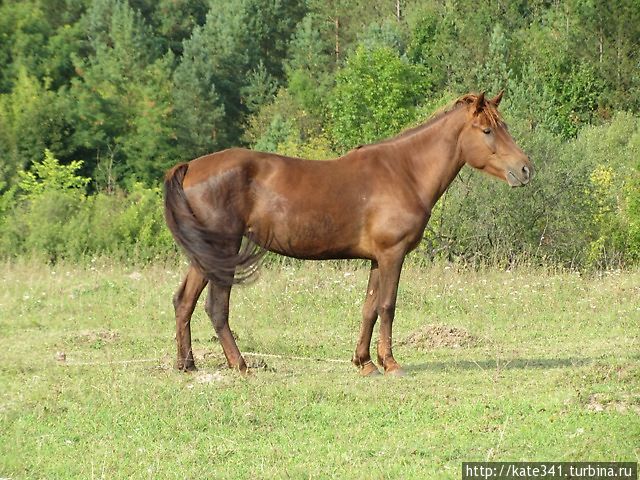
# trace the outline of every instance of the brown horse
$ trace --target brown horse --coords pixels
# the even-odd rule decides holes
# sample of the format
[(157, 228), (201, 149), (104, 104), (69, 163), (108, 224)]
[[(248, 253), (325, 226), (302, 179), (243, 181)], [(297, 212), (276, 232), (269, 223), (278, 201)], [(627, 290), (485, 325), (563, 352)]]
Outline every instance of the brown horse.
[(253, 272), (260, 256), (266, 250), (301, 259), (334, 259), (355, 258), (371, 260), (371, 269), (363, 309), (363, 318), (353, 360), (363, 376), (380, 373), (370, 358), (370, 346), (374, 324), (379, 316), (381, 321), (376, 358), (387, 374), (403, 374), (392, 353), (392, 331), (399, 278), (405, 256), (419, 244), (433, 207), (465, 163), (504, 180), (513, 187), (527, 185), (533, 170), (528, 158), (512, 139), (497, 109), (501, 94), (490, 100), (483, 95), (468, 94), (458, 99), (450, 109), (436, 115), (424, 124), (385, 141), (358, 147), (340, 158), (329, 161), (311, 161), (237, 148), (225, 150), (175, 166), (167, 173), (165, 181), (165, 215), (169, 228), (190, 259), (192, 265), (174, 298), (176, 316), (177, 368), (183, 370), (195, 369), (191, 345), (190, 320), (198, 298), (208, 282), (209, 290), (205, 307), (221, 343), (229, 366), (244, 372), (247, 367), (229, 328), (228, 320), (231, 285)]

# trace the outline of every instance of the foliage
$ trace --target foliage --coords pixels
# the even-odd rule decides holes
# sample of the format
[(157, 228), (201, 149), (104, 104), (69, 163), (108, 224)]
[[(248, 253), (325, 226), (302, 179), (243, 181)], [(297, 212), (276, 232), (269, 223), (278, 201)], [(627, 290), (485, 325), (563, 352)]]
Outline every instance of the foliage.
[(638, 258), (640, 247), (636, 226), (640, 221), (639, 213), (636, 207), (640, 193), (638, 186), (640, 147), (640, 119), (627, 113), (622, 112), (615, 115), (608, 125), (588, 127), (581, 131), (572, 146), (571, 155), (574, 162), (580, 161), (588, 165), (591, 170), (589, 177), (591, 185), (591, 207), (593, 211), (594, 233), (588, 256), (589, 263), (597, 267), (605, 267), (612, 262), (629, 262)]
[(333, 56), (332, 44), (327, 37), (328, 23), (320, 21), (317, 15), (308, 14), (299, 22), (289, 45), (288, 57), (285, 62), (287, 90), (303, 110), (319, 118), (323, 118), (326, 98), (332, 86), (335, 62)]
[(638, 217), (637, 161), (640, 145), (639, 118), (623, 113), (615, 116), (611, 123), (587, 128), (573, 141), (564, 144), (557, 136), (540, 130), (526, 136), (520, 134), (525, 126), (512, 123), (511, 129), (515, 136), (523, 138), (522, 145), (534, 160), (536, 170), (534, 182), (525, 189), (510, 191), (501, 184), (465, 169), (443, 197), (433, 213), (423, 250), (428, 256), (491, 264), (522, 261), (547, 262), (595, 268), (615, 268), (636, 261), (638, 249), (637, 225)]
[(44, 147), (60, 152), (68, 152), (68, 121), (64, 96), (59, 92), (54, 92), (27, 71), (24, 67), (20, 67), (11, 92), (0, 96), (0, 154), (2, 158), (0, 165), (0, 187), (6, 187), (18, 181), (17, 171), (26, 168), (41, 157)]
[(300, 104), (300, 97), (296, 97), (288, 90), (281, 89), (271, 103), (263, 105), (261, 109), (251, 117), (245, 136), (256, 150), (277, 153), (311, 159), (328, 159), (336, 156), (331, 144), (331, 139), (323, 130), (322, 126), (313, 115)]
[(339, 72), (330, 105), (331, 115), (331, 132), (338, 148), (343, 151), (363, 143), (370, 143), (392, 135), (414, 120), (415, 107), (425, 88), (420, 69), (403, 60), (389, 47), (377, 47), (370, 51), (361, 46), (350, 58), (344, 69)]
[[(639, 71), (640, 9), (637, 1), (597, 2), (578, 0), (559, 2), (423, 2), (415, 0), (303, 0), (285, 1), (247, 0), (7, 0), (0, 3), (0, 207), (2, 214), (26, 206), (19, 172), (31, 171), (47, 148), (62, 166), (78, 166), (77, 175), (92, 179), (77, 206), (67, 208), (69, 215), (94, 203), (93, 195), (105, 194), (124, 202), (142, 188), (153, 191), (170, 165), (233, 145), (317, 159), (332, 158), (361, 143), (377, 141), (417, 124), (449, 100), (470, 91), (507, 92), (502, 107), (519, 141), (529, 149), (539, 174), (527, 191), (510, 192), (465, 171), (435, 211), (425, 250), (463, 259), (497, 257), (508, 263), (523, 251), (542, 260), (596, 268), (640, 261), (638, 210), (638, 164), (628, 160), (637, 153), (637, 133), (605, 142), (610, 159), (598, 156), (597, 134), (613, 134), (620, 122), (630, 125), (640, 116), (640, 75)], [(500, 213), (520, 208), (528, 222)], [(574, 219), (565, 213), (573, 205), (581, 206)], [(611, 158), (624, 158), (624, 168), (612, 163)], [(478, 207), (488, 201), (486, 212)]]
[(233, 145), (240, 139), (247, 115), (275, 91), (274, 85), (283, 77), (282, 64), (286, 51), (286, 44), (304, 10), (302, 2), (266, 2), (259, 0), (242, 0), (237, 2), (213, 1), (207, 16), (205, 24), (193, 30), (191, 38), (184, 42), (184, 55), (174, 74), (174, 87), (179, 141), (192, 157)]
[(26, 198), (34, 198), (48, 191), (60, 191), (64, 192), (75, 191), (79, 195), (83, 195), (85, 189), (90, 179), (76, 175), (76, 173), (82, 166), (82, 161), (76, 161), (72, 162), (68, 165), (60, 165), (58, 160), (55, 158), (50, 150), (45, 149), (43, 162), (33, 164), (29, 172), (19, 172), (20, 180), (17, 186)]
[(478, 73), (477, 83), (484, 86), (488, 92), (496, 92), (508, 88), (510, 79), (513, 75), (513, 70), (509, 68), (509, 45), (507, 39), (506, 33), (500, 23), (496, 23), (492, 32), (486, 59)]
[(93, 3), (87, 14), (87, 20), (93, 54), (87, 58), (74, 58), (75, 69), (80, 73), (72, 82), (70, 93), (77, 103), (73, 122), (75, 126), (82, 124), (84, 128), (75, 128), (73, 138), (77, 148), (94, 152), (94, 176), (99, 176), (96, 171), (102, 157), (108, 157), (112, 165), (111, 175), (119, 179), (121, 184), (143, 181), (149, 184), (155, 184), (163, 171), (175, 162), (175, 132), (169, 121), (171, 110), (170, 57), (154, 59), (150, 38), (144, 35), (147, 29), (143, 18), (124, 2), (117, 0), (103, 0)]
[(146, 188), (140, 183), (134, 184), (127, 194), (120, 191), (112, 195), (101, 193), (87, 196), (85, 190), (90, 179), (76, 174), (82, 165), (80, 161), (61, 166), (50, 151), (46, 150), (44, 160), (33, 165), (30, 171), (20, 173), (20, 181), (16, 188), (5, 192), (0, 199), (0, 256), (7, 257), (22, 255), (34, 256), (52, 262), (67, 259), (81, 260), (100, 255), (108, 255), (115, 258), (128, 258), (143, 262), (170, 256), (176, 251), (170, 234), (162, 217), (162, 202), (159, 188)]

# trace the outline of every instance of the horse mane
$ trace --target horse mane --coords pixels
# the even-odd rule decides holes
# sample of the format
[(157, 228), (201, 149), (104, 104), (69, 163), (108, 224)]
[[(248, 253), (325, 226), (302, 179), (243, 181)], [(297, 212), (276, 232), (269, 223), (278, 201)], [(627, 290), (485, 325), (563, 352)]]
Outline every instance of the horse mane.
[[(359, 149), (369, 146), (385, 144), (410, 137), (430, 127), (448, 114), (463, 106), (467, 106), (477, 101), (480, 96), (475, 93), (469, 93), (459, 97), (445, 106), (440, 108), (433, 112), (427, 120), (419, 125), (407, 129), (392, 137), (368, 144), (360, 145), (354, 149)], [(483, 103), (483, 109), (481, 113), (485, 116), (489, 123), (494, 128), (504, 123), (503, 119), (496, 106), (490, 101), (485, 99)]]
[[(481, 113), (486, 116), (487, 119), (492, 127), (496, 127), (504, 123), (504, 121), (500, 113), (497, 109), (497, 106), (491, 101), (486, 98), (483, 104), (483, 108)], [(470, 93), (460, 97), (454, 102), (454, 106), (465, 105), (471, 104), (477, 101), (480, 96), (474, 93)]]

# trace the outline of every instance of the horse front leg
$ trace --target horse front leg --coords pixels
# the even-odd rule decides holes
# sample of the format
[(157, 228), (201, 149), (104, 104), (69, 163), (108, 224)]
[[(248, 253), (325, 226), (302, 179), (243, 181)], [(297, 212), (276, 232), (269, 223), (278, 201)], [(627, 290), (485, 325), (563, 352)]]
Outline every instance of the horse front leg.
[(392, 327), (395, 313), (398, 285), (404, 259), (404, 251), (401, 255), (393, 254), (386, 255), (379, 259), (379, 263), (380, 273), (377, 312), (380, 318), (380, 328), (377, 352), (378, 363), (384, 368), (385, 374), (401, 376), (404, 372), (393, 356), (392, 349)]
[(191, 318), (199, 297), (201, 293), (208, 281), (195, 267), (191, 266), (186, 276), (173, 298), (176, 320), (176, 332), (177, 356), (176, 369), (184, 371), (196, 370), (192, 349), (190, 324)]
[(228, 323), (231, 286), (218, 286), (211, 283), (205, 305), (205, 308), (210, 318), (215, 331), (222, 346), (229, 367), (238, 370), (242, 373), (247, 373), (247, 365), (238, 348)]
[(377, 262), (372, 261), (366, 295), (362, 311), (362, 321), (358, 340), (354, 356), (352, 361), (359, 369), (361, 375), (365, 376), (376, 375), (380, 374), (379, 370), (371, 360), (370, 353), (370, 345), (374, 326), (378, 316), (377, 309), (378, 286), (379, 272)]

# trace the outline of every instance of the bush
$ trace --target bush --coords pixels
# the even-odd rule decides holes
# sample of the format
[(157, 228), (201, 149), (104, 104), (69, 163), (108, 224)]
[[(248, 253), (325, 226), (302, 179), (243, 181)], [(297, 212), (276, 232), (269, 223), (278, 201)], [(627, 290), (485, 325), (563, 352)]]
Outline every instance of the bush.
[[(536, 170), (532, 183), (523, 189), (511, 189), (468, 168), (463, 170), (436, 206), (419, 251), (426, 258), (440, 258), (467, 263), (506, 266), (522, 261), (594, 269), (630, 266), (640, 260), (640, 120), (631, 114), (619, 113), (607, 125), (584, 127), (575, 139), (568, 142), (542, 129), (531, 130), (522, 122), (510, 121), (510, 130), (531, 158)], [(0, 257), (35, 256), (52, 262), (62, 259), (80, 261), (98, 256), (107, 256), (124, 261), (148, 262), (175, 258), (179, 252), (164, 222), (161, 190), (134, 183), (128, 192), (86, 194), (87, 179), (77, 175), (81, 162), (61, 166), (49, 151), (42, 160), (34, 164), (31, 170), (20, 174), (21, 182), (0, 195)], [(277, 147), (290, 154), (321, 158), (328, 151), (327, 140), (320, 136), (305, 143), (279, 138)]]
[(576, 140), (566, 152), (573, 162), (585, 163), (590, 170), (590, 182), (592, 219), (594, 230), (588, 252), (587, 263), (595, 267), (605, 268), (615, 264), (627, 264), (639, 259), (640, 245), (637, 227), (640, 222), (640, 216), (637, 207), (640, 195), (639, 181), (640, 167), (640, 119), (629, 113), (621, 112), (613, 117), (610, 123), (602, 126), (589, 126), (581, 130)]
[(162, 198), (158, 188), (150, 189), (136, 183), (131, 192), (127, 193), (120, 191), (113, 195), (99, 193), (86, 198), (84, 206), (70, 222), (69, 228), (74, 234), (67, 238), (65, 257), (79, 259), (100, 255), (106, 255), (121, 260), (144, 262), (167, 258), (175, 255), (177, 251), (170, 233), (164, 224)]
[(80, 261), (94, 256), (105, 255), (122, 260), (146, 262), (156, 259), (165, 259), (176, 254), (177, 250), (163, 219), (162, 195), (159, 188), (146, 188), (141, 184), (135, 184), (129, 193), (119, 191), (112, 195), (102, 193), (86, 196), (85, 189), (89, 179), (77, 176), (76, 172), (81, 166), (80, 161), (67, 165), (60, 165), (50, 152), (46, 152), (43, 162), (34, 164), (31, 171), (22, 173), (19, 186), (6, 192), (0, 199), (0, 256), (5, 258), (21, 255), (30, 255), (53, 262), (61, 258)]

